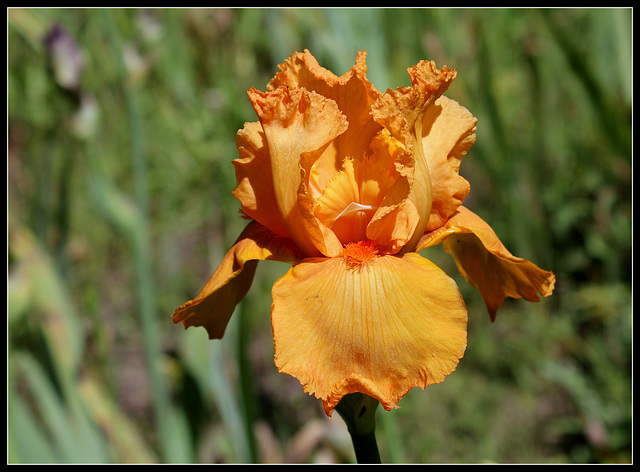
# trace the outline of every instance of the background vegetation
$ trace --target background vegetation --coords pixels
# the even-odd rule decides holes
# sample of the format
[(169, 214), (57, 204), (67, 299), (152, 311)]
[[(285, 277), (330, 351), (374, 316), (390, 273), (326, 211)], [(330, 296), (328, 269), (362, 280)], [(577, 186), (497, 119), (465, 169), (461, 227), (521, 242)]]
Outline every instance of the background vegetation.
[(393, 412), (378, 412), (378, 435), (383, 462), (601, 463), (631, 462), (631, 9), (563, 10), (435, 9), (287, 9), (193, 10), (9, 9), (8, 16), (8, 462), (350, 462), (355, 459), (342, 419), (324, 417), (319, 401), (303, 393), (298, 381), (275, 371), (269, 316), (271, 284), (288, 269), (283, 263), (261, 263), (251, 293), (236, 312), (224, 341), (209, 342), (201, 329), (184, 330), (170, 321), (174, 309), (199, 291), (243, 226), (234, 197), (235, 131), (256, 118), (245, 93), (252, 85), (263, 90), (279, 64), (295, 50), (310, 49), (322, 65), (341, 75), (350, 68), (360, 48), (368, 51), (369, 78), (379, 90), (409, 84), (406, 68), (425, 58), (456, 68), (460, 74), (446, 95), (459, 101), (478, 118), (478, 140), (462, 164), (461, 173), (472, 183), (467, 205), (489, 221), (510, 251), (556, 273), (555, 295), (536, 304), (509, 300), (492, 325), (479, 295), (459, 276), (450, 258), (440, 247), (424, 252), (457, 280), (469, 308), (469, 347), (457, 370), (441, 384), (411, 391)]

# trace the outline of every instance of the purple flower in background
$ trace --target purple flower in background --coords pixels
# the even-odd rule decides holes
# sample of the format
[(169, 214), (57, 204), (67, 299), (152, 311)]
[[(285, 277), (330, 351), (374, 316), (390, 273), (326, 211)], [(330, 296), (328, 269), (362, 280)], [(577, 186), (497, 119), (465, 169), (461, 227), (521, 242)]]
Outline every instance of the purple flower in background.
[(63, 88), (69, 91), (77, 91), (79, 87), (84, 66), (84, 58), (78, 45), (68, 32), (57, 23), (50, 30), (46, 36), (44, 41), (49, 53), (50, 63), (56, 82)]

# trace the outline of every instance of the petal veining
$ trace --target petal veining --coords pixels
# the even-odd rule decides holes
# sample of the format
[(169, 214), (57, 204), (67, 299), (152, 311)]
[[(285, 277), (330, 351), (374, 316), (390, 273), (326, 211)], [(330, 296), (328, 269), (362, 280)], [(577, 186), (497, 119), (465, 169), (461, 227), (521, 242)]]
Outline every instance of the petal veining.
[[(306, 391), (323, 400), (328, 415), (344, 395), (355, 392), (365, 393), (379, 400), (386, 410), (397, 407), (397, 402), (413, 387), (421, 387), (441, 381), (454, 370), (466, 347), (466, 308), (454, 281), (431, 262), (415, 253), (402, 256), (378, 256), (360, 243), (362, 256), (351, 255), (351, 261), (341, 257), (328, 259), (318, 258), (308, 259), (296, 265), (273, 286), (272, 323), (276, 353), (275, 360), (279, 370), (298, 378)], [(354, 265), (353, 260), (367, 262)]]

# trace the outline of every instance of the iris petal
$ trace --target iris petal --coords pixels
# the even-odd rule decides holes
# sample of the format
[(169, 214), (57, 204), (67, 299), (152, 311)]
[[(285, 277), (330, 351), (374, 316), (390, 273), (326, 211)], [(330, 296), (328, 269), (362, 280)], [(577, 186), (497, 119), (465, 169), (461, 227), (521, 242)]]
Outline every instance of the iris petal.
[(300, 251), (290, 239), (281, 238), (260, 224), (252, 221), (247, 226), (214, 273), (197, 296), (176, 309), (173, 318), (174, 323), (181, 323), (187, 328), (191, 326), (202, 326), (207, 330), (210, 339), (222, 338), (227, 325), (237, 305), (247, 293), (252, 283), (258, 260), (274, 260), (291, 263), (298, 261), (301, 257)]
[(423, 146), (423, 128), (426, 114), (434, 107), (436, 102), (447, 89), (456, 76), (456, 71), (445, 67), (437, 69), (434, 62), (422, 61), (408, 70), (412, 83), (412, 87), (400, 87), (394, 90), (389, 90), (381, 96), (372, 109), (374, 119), (388, 129), (393, 137), (399, 140), (412, 155), (414, 161), (410, 198), (419, 215), (419, 222), (409, 241), (402, 250), (404, 252), (413, 250), (427, 227), (432, 207), (432, 186), (428, 164)]
[(422, 142), (428, 164), (432, 188), (432, 209), (427, 228), (428, 231), (438, 228), (449, 218), (462, 203), (470, 191), (470, 184), (458, 173), (462, 157), (475, 142), (476, 118), (466, 109), (453, 100), (442, 95), (425, 115), (423, 126), (423, 137)]
[[(440, 382), (454, 370), (466, 347), (466, 308), (455, 282), (430, 261), (414, 253), (401, 256), (376, 256), (374, 251), (369, 257), (348, 259), (342, 257), (308, 259), (296, 265), (273, 286), (272, 325), (275, 344), (275, 362), (280, 370), (299, 379), (308, 393), (312, 393), (322, 400), (329, 416), (343, 395), (355, 392), (365, 393), (379, 400), (386, 409), (396, 408), (399, 400), (412, 388)], [(354, 259), (362, 262), (354, 265)]]
[(300, 89), (290, 90), (283, 86), (272, 92), (263, 93), (253, 89), (248, 94), (262, 125), (270, 159), (272, 180), (275, 200), (281, 217), (291, 236), (306, 255), (332, 255), (339, 251), (340, 245), (338, 240), (325, 233), (312, 214), (306, 177), (309, 173), (312, 164), (319, 158), (334, 139), (346, 130), (347, 126), (346, 120), (334, 102), (315, 93)]
[(539, 301), (538, 293), (545, 297), (550, 296), (554, 289), (555, 277), (553, 273), (543, 270), (528, 260), (513, 256), (502, 243), (490, 226), (478, 216), (461, 205), (456, 212), (441, 228), (425, 234), (418, 245), (417, 250), (443, 243), (446, 250), (452, 254), (461, 273), (469, 283), (479, 290), (488, 309), (491, 319), (495, 320), (496, 312), (507, 297), (520, 298), (534, 302)]

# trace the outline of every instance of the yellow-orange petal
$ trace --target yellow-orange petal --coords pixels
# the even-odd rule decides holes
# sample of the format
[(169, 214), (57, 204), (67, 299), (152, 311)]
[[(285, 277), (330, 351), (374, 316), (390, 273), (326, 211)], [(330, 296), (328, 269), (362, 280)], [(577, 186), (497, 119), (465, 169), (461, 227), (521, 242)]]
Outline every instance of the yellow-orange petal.
[(374, 119), (388, 129), (393, 137), (399, 140), (413, 156), (414, 162), (413, 178), (411, 184), (411, 190), (409, 198), (417, 209), (419, 216), (419, 222), (410, 240), (403, 248), (401, 252), (413, 251), (428, 225), (432, 208), (432, 185), (428, 164), (423, 147), (423, 142), (425, 117), (440, 97), (447, 89), (456, 76), (456, 71), (445, 67), (437, 69), (434, 62), (422, 61), (407, 70), (412, 81), (412, 87), (400, 87), (394, 90), (389, 90), (381, 96), (372, 108), (372, 115)]
[(476, 119), (468, 110), (449, 98), (441, 96), (425, 115), (422, 132), (423, 136), (422, 142), (429, 170), (432, 189), (432, 206), (431, 213), (426, 230), (430, 231), (443, 225), (461, 204), (468, 194), (470, 189), (469, 183), (458, 172), (462, 158), (475, 141)]
[(236, 146), (240, 157), (232, 162), (236, 170), (236, 176), (238, 184), (232, 194), (240, 201), (243, 214), (260, 223), (282, 237), (290, 237), (282, 217), (279, 212), (276, 200), (271, 173), (271, 162), (265, 136), (260, 122), (251, 122), (244, 125), (243, 129), (239, 130), (236, 137)]
[(306, 180), (312, 165), (323, 153), (333, 140), (347, 129), (348, 124), (335, 103), (316, 93), (301, 89), (291, 89), (281, 87), (273, 91), (265, 93), (253, 89), (249, 90), (249, 97), (263, 128), (270, 159), (273, 188), (277, 206), (288, 232), (303, 252), (310, 256), (323, 254), (330, 255), (338, 251), (341, 246), (337, 238), (331, 239), (331, 234), (324, 233), (312, 212)]
[(525, 259), (513, 256), (504, 246), (490, 226), (478, 216), (463, 206), (460, 206), (454, 215), (441, 227), (425, 234), (418, 245), (417, 250), (443, 243), (445, 250), (453, 256), (460, 272), (470, 284), (479, 290), (493, 321), (499, 308), (507, 297), (520, 298), (534, 302), (539, 301), (538, 293), (544, 297), (551, 296), (555, 285), (555, 277), (552, 272), (541, 269), (533, 263)]
[[(380, 95), (371, 82), (367, 80), (366, 51), (359, 51), (354, 66), (342, 76), (338, 76), (321, 66), (309, 51), (305, 49), (304, 53), (296, 52), (278, 66), (280, 70), (271, 81), (268, 86), (268, 90), (274, 90), (278, 87), (301, 88), (315, 92), (335, 102), (349, 123), (349, 128), (331, 144), (336, 150), (332, 153), (327, 153), (319, 164), (326, 169), (337, 171), (341, 168), (342, 160), (348, 156), (357, 157), (366, 149), (371, 138), (380, 130), (381, 126), (373, 120), (370, 114), (370, 108)], [(323, 172), (330, 179), (333, 172)], [(322, 187), (326, 182), (321, 182)]]
[[(388, 153), (375, 151), (371, 156), (363, 156), (359, 159), (348, 158), (344, 160), (342, 169), (326, 185), (321, 196), (317, 200), (313, 211), (318, 219), (333, 231), (343, 244), (369, 238), (374, 239), (382, 246), (391, 246), (391, 242), (403, 236), (393, 239), (395, 226), (385, 231), (380, 229), (381, 225), (371, 219), (378, 219), (393, 211), (408, 197), (409, 186), (406, 182), (406, 178), (395, 171), (392, 158)], [(401, 187), (395, 183), (401, 178), (404, 184), (404, 194), (397, 190)], [(369, 221), (372, 221), (372, 226), (368, 229)], [(386, 218), (387, 223), (392, 218)]]
[(409, 253), (402, 256), (376, 255), (375, 248), (362, 242), (344, 249), (351, 252), (344, 257), (307, 259), (294, 266), (273, 286), (272, 323), (275, 347), (275, 362), (280, 371), (297, 377), (305, 391), (321, 399), (329, 416), (342, 397), (350, 393), (361, 392), (379, 400), (385, 409), (397, 408), (398, 401), (412, 388), (440, 382), (455, 369), (466, 348), (466, 308), (455, 282), (430, 261), (415, 253)]
[(388, 253), (394, 254), (401, 250), (411, 239), (420, 221), (420, 213), (410, 197), (413, 190), (412, 185), (414, 174), (414, 159), (400, 142), (391, 136), (388, 130), (384, 129), (370, 142), (373, 153), (371, 159), (381, 163), (388, 162), (387, 167), (392, 169), (395, 179), (392, 185), (385, 189), (384, 196), (367, 228), (367, 237), (373, 240)]
[(252, 221), (246, 227), (210, 279), (196, 297), (175, 310), (173, 317), (174, 323), (181, 323), (187, 328), (191, 326), (203, 326), (207, 331), (210, 339), (221, 338), (232, 315), (236, 306), (248, 292), (254, 276), (258, 260), (274, 260), (283, 262), (294, 263), (303, 256), (292, 240), (280, 237), (268, 229), (256, 222)]

